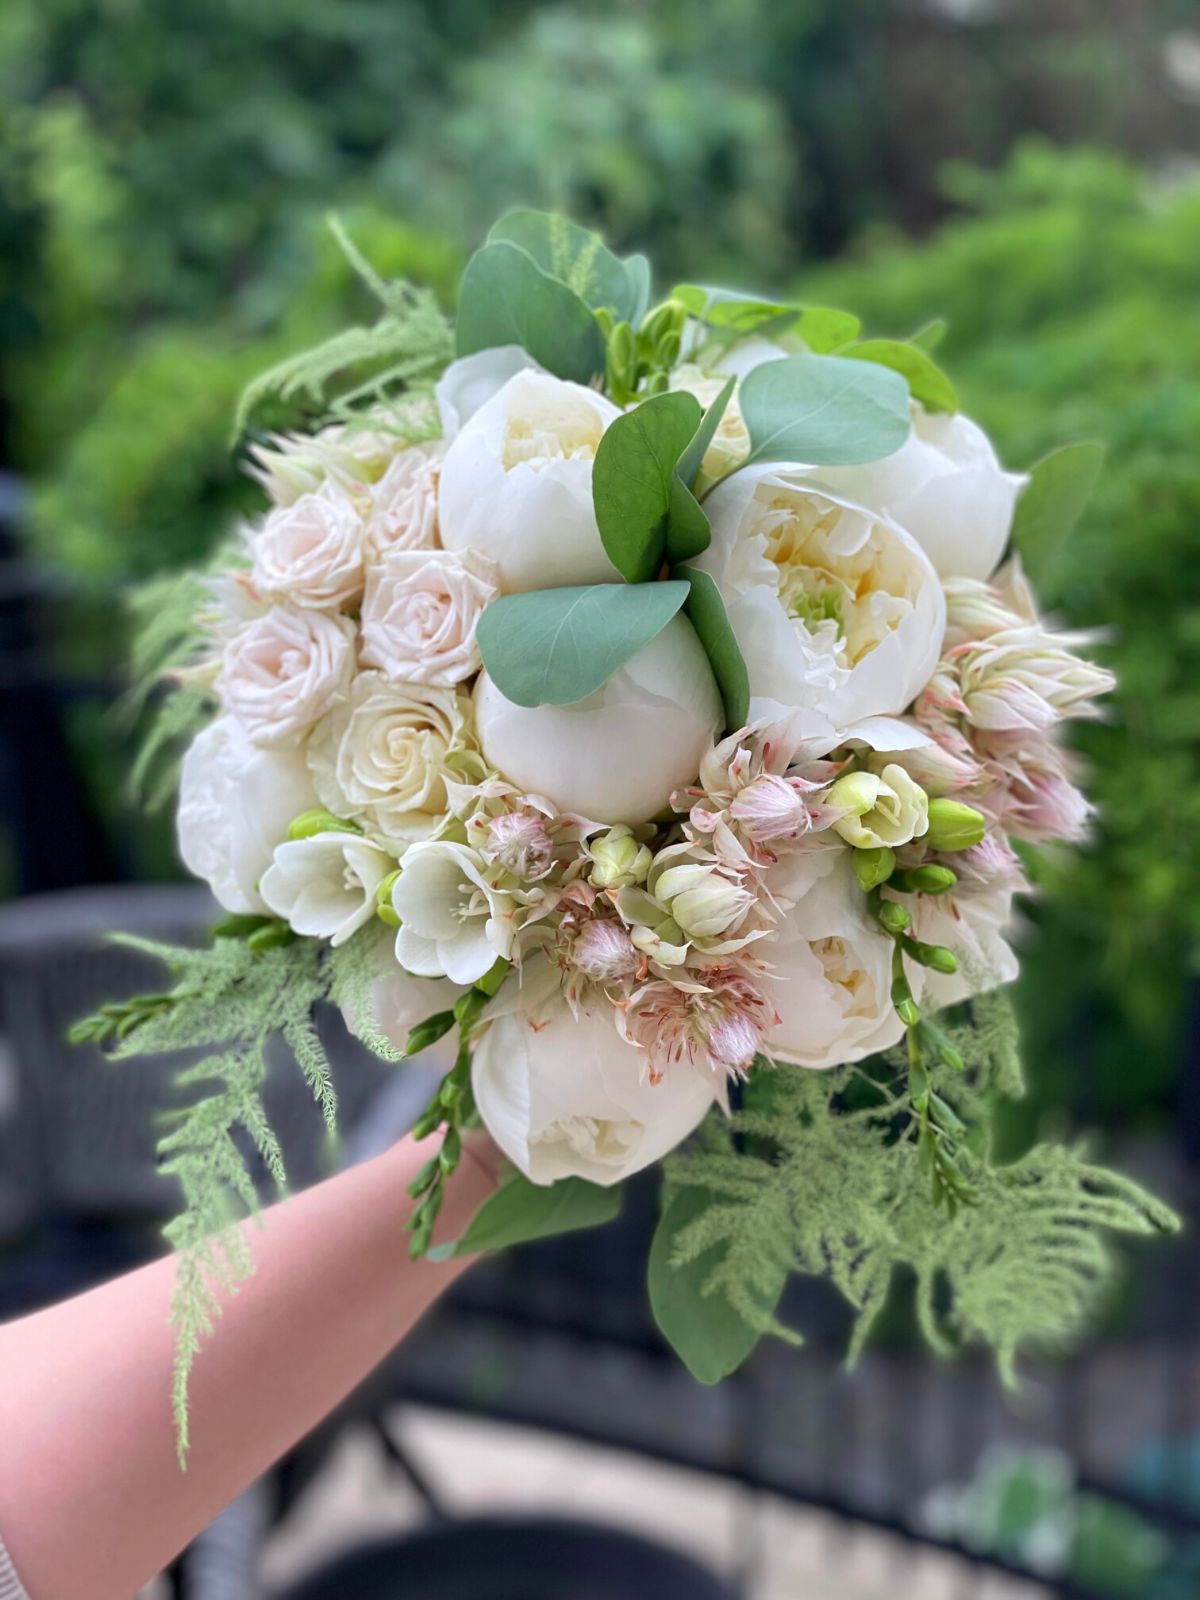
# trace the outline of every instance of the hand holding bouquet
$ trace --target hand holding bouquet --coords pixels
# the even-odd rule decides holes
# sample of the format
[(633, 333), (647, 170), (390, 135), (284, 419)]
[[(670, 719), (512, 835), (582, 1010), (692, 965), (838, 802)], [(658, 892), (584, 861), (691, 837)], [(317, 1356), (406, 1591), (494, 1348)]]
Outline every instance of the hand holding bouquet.
[(1094, 716), (1112, 678), (1038, 611), (1020, 557), (1070, 530), (1097, 462), (1091, 447), (1067, 447), (1026, 476), (1005, 471), (922, 341), (863, 340), (851, 315), (684, 284), (650, 307), (649, 268), (562, 219), (525, 211), (503, 217), (465, 271), (452, 335), (428, 295), (366, 275), (383, 303), (381, 319), (264, 378), (249, 400), (308, 398), (309, 427), (253, 441), (249, 456), (271, 506), (184, 598), (185, 627), (154, 624), (193, 728), (178, 789), (180, 851), (229, 912), (209, 952), (165, 952), (180, 974), (174, 991), (108, 1008), (80, 1030), (127, 1053), (205, 1042), (220, 1052), (202, 1071), (224, 1081), (163, 1142), (188, 1204), (172, 1235), (182, 1252), (180, 1397), (223, 1263), (225, 1198), (252, 1199), (231, 1132), (242, 1123), (283, 1178), (259, 1096), (266, 1036), (281, 1028), (331, 1119), (334, 1098), (309, 1017), (315, 1001), (334, 998), (357, 1034), (382, 1055), (407, 1058), (452, 1033), (458, 1053), (417, 1131), (443, 1139), (415, 1186), (411, 1246), (424, 1254), (467, 1126), (481, 1120), (511, 1163), (511, 1175), (453, 1249), (490, 1248), (612, 1216), (622, 1180), (665, 1157), (664, 1211), (649, 1270), (659, 1325), (705, 1381), (732, 1370), (767, 1330), (794, 1339), (775, 1311), (790, 1270), (828, 1274), (858, 1311), (857, 1348), (901, 1264), (914, 1269), (923, 1328), (936, 1346), (981, 1337), (1009, 1368), (1019, 1346), (1077, 1332), (1108, 1266), (1101, 1227), (1145, 1232), (1173, 1221), (1152, 1198), (1066, 1149), (1042, 1145), (1008, 1168), (991, 1163), (986, 1125), (996, 1095), (1020, 1090), (1012, 1025), (997, 989), (1017, 975), (1008, 935), (1025, 847), (1083, 836), (1090, 812), (1060, 732), (1069, 719)]

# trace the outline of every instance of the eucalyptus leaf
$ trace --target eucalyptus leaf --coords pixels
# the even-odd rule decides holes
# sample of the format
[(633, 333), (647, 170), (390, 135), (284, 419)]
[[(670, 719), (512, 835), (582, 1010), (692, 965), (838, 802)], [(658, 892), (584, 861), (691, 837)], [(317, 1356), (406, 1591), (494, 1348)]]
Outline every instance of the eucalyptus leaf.
[(594, 461), (592, 483), (596, 517), (605, 551), (619, 572), (632, 584), (644, 584), (655, 577), (671, 551), (678, 550), (694, 555), (706, 548), (710, 538), (707, 518), (676, 475), (677, 464), (701, 425), (702, 408), (692, 395), (679, 391), (655, 396), (615, 420), (602, 436)]
[(932, 353), (943, 341), (950, 325), (943, 318), (934, 318), (921, 325), (910, 337), (908, 342), (921, 348), (927, 353)]
[(750, 692), (748, 673), (741, 651), (728, 619), (723, 600), (711, 575), (699, 569), (684, 566), (676, 569), (673, 576), (686, 580), (691, 588), (683, 609), (704, 648), (722, 697), (727, 731), (734, 731), (743, 727), (748, 720)]
[(644, 313), (649, 293), (649, 264), (643, 255), (622, 260), (605, 246), (599, 235), (562, 215), (529, 209), (508, 211), (491, 227), (488, 242), (507, 241), (525, 250), (542, 270), (571, 288), (591, 309), (609, 308), (617, 321), (628, 321), (635, 325)]
[[(721, 1294), (702, 1294), (702, 1287), (724, 1245), (719, 1245), (682, 1266), (673, 1265), (674, 1246), (679, 1233), (720, 1200), (711, 1191), (692, 1186), (664, 1192), (663, 1211), (651, 1245), (648, 1264), (649, 1299), (657, 1326), (695, 1378), (702, 1384), (713, 1386), (741, 1366), (761, 1339), (760, 1330), (742, 1317)], [(778, 1287), (763, 1310), (772, 1311), (782, 1293), (786, 1275), (779, 1273)]]
[(456, 326), (456, 348), (460, 358), (483, 349), (516, 344), (522, 347), (544, 368), (562, 378), (585, 384), (604, 371), (604, 342), (593, 312), (575, 291), (540, 268), (529, 252), (506, 240), (486, 244), (470, 259), (461, 281)]
[(731, 376), (723, 388), (706, 410), (691, 440), (680, 457), (676, 468), (677, 476), (688, 489), (693, 488), (704, 456), (714, 437), (736, 387), (736, 378)]
[(889, 368), (841, 356), (807, 355), (763, 363), (746, 375), (741, 384), (740, 407), (753, 445), (747, 462), (780, 460), (813, 465), (861, 464), (890, 455), (903, 444), (910, 430), (909, 393), (906, 381)]
[(813, 354), (826, 354), (840, 350), (857, 338), (861, 328), (860, 319), (852, 313), (837, 309), (806, 305), (800, 309), (798, 320), (793, 324), (792, 332), (804, 341)]
[(601, 1187), (579, 1178), (566, 1178), (549, 1185), (535, 1185), (521, 1173), (514, 1171), (481, 1206), (458, 1241), (450, 1245), (438, 1247), (428, 1253), (434, 1259), (498, 1251), (532, 1240), (603, 1225), (615, 1218), (620, 1209), (621, 1199), (619, 1187)]
[(1095, 442), (1079, 442), (1060, 447), (1039, 460), (1031, 470), (1030, 479), (1018, 502), (1012, 526), (1011, 541), (1035, 580), (1052, 565), (1078, 522), (1097, 482), (1105, 456), (1105, 446)]
[(477, 636), (483, 663), (499, 690), (510, 700), (525, 707), (574, 704), (596, 691), (629, 659), (653, 640), (686, 602), (690, 589), (685, 581), (627, 585), (618, 583), (551, 589), (496, 598), (487, 606), (479, 620)]
[(953, 413), (958, 410), (958, 398), (952, 383), (924, 349), (914, 343), (877, 339), (854, 345), (842, 352), (848, 358), (874, 362), (897, 372), (907, 380), (912, 397), (930, 411)]

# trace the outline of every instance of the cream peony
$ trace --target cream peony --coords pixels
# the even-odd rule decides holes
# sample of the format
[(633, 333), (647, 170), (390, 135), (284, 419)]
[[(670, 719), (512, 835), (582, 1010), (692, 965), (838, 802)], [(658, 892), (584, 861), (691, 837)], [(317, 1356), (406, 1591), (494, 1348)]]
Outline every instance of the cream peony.
[(516, 933), (510, 898), (490, 883), (484, 858), (467, 846), (446, 841), (432, 841), (412, 846), (404, 856), (401, 871), (392, 891), (392, 904), (401, 924), (396, 937), (396, 959), (404, 969), (419, 976), (450, 978), (454, 983), (469, 985), (481, 978), (499, 959), (512, 957)]
[(275, 850), (272, 864), (261, 879), (260, 894), (267, 906), (299, 935), (329, 939), (333, 946), (340, 945), (375, 915), (375, 891), (395, 866), (394, 858), (361, 836), (343, 831), (331, 831), (281, 843)]
[(442, 437), (446, 444), (451, 443), (463, 427), (517, 373), (529, 370), (541, 372), (545, 370), (519, 345), (511, 345), (485, 349), (451, 363), (435, 386), (435, 399), (440, 417)]
[(361, 672), (353, 681), (348, 696), (315, 729), (308, 747), (309, 764), (321, 803), (336, 815), (355, 820), (387, 839), (404, 842), (428, 837), (444, 822), (447, 810), (447, 780), (455, 774), (455, 762), (466, 746), (470, 700), (455, 690), (391, 684), (377, 672)]
[(479, 670), (480, 659), (475, 637), (477, 621), (483, 609), (498, 591), (488, 576), (485, 563), (470, 550), (462, 558), (447, 551), (405, 550), (394, 548), (368, 574), (361, 616), (362, 643), (359, 656), (364, 665), (379, 668), (390, 679), (448, 687), (458, 684)]
[(445, 444), (437, 440), (400, 449), (390, 462), (381, 479), (372, 487), (366, 509), (366, 546), (368, 558), (378, 558), (393, 550), (429, 550), (438, 545), (437, 503), (438, 485)]
[[(713, 438), (702, 459), (700, 469), (701, 491), (706, 482), (712, 484), (735, 470), (750, 452), (749, 432), (741, 414), (736, 388), (728, 402)], [(719, 396), (727, 381), (728, 374), (708, 373), (696, 366), (684, 364), (671, 373), (671, 389), (689, 393), (707, 410)]]
[(903, 712), (930, 679), (939, 656), (945, 624), (945, 603), (937, 577), (926, 556), (897, 523), (810, 486), (801, 468), (763, 466), (744, 469), (714, 490), (706, 504), (713, 530), (712, 546), (694, 563), (710, 572), (720, 589), (750, 675), (752, 718), (784, 723), (794, 740), (838, 737), (864, 720)]
[(506, 1155), (535, 1183), (546, 1184), (574, 1175), (602, 1185), (613, 1185), (664, 1156), (697, 1126), (721, 1090), (724, 1076), (679, 1062), (657, 1082), (651, 1082), (647, 1053), (621, 1038), (608, 1003), (574, 1014), (557, 991), (557, 974), (547, 961), (535, 958), (508, 982), (485, 1014), (486, 1025), (473, 1052), (472, 1082), (476, 1103), (486, 1127)]
[(302, 755), (297, 751), (265, 750), (253, 744), (236, 718), (226, 715), (215, 720), (194, 739), (182, 761), (177, 818), (177, 835), (181, 859), (190, 872), (208, 883), (220, 904), (232, 913), (264, 914), (268, 909), (258, 890), (259, 879), (270, 866), (275, 847), (285, 838), (292, 819), (316, 804), (317, 798)]
[(665, 807), (673, 790), (694, 780), (701, 760), (721, 727), (723, 714), (720, 696), (703, 650), (689, 622), (677, 614), (656, 638), (628, 661), (596, 693), (573, 705), (523, 708), (507, 700), (483, 672), (474, 691), (478, 736), (485, 759), (519, 789), (546, 797), (560, 812), (580, 814), (598, 822), (634, 824), (648, 820)]
[(1001, 562), (1008, 539), (1017, 498), (1028, 480), (1027, 475), (1004, 471), (986, 434), (966, 416), (929, 413), (915, 403), (912, 408), (912, 429), (906, 442), (892, 455), (864, 465), (812, 468), (812, 477), (834, 493), (896, 521), (922, 546), (941, 578), (963, 576), (986, 579)]
[(439, 518), (442, 545), (460, 553), (471, 547), (496, 563), (506, 593), (620, 580), (603, 548), (592, 504), (592, 464), (604, 430), (622, 413), (596, 391), (534, 371), (520, 371), (467, 421), (446, 452), (440, 479)]
[(253, 584), (266, 596), (307, 607), (338, 608), (358, 599), (363, 585), (363, 520), (353, 498), (331, 483), (318, 492), (303, 495), (292, 504), (272, 510), (251, 542)]
[(348, 620), (318, 611), (276, 605), (235, 632), (226, 643), (216, 687), (224, 707), (238, 717), (253, 741), (267, 746), (296, 741), (345, 693), (353, 666), (354, 627)]
[(767, 887), (782, 905), (792, 905), (772, 940), (759, 947), (769, 975), (761, 988), (780, 1019), (765, 1039), (764, 1052), (773, 1060), (820, 1070), (853, 1061), (895, 1044), (905, 1030), (891, 1003), (892, 941), (868, 913), (852, 869), (852, 852), (848, 849), (831, 849), (791, 857), (768, 875)]

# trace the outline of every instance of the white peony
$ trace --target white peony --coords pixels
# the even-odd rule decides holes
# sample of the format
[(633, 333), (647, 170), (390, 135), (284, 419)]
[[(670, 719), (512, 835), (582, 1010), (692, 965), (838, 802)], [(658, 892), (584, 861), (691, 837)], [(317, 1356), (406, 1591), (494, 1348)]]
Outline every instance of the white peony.
[(572, 705), (523, 708), (505, 698), (484, 672), (474, 691), (478, 736), (485, 759), (519, 789), (546, 797), (561, 812), (575, 813), (600, 822), (633, 824), (649, 820), (664, 808), (675, 788), (694, 781), (702, 758), (720, 730), (723, 716), (721, 700), (706, 657), (691, 624), (677, 614), (652, 642), (631, 658), (594, 694)]
[(390, 462), (381, 479), (372, 487), (366, 509), (366, 544), (368, 557), (378, 558), (393, 550), (429, 550), (438, 545), (437, 505), (438, 485), (445, 444), (437, 440), (400, 449)]
[(350, 1032), (357, 1037), (365, 1025), (373, 1027), (396, 1051), (404, 1051), (411, 1029), (433, 1016), (451, 1010), (465, 989), (444, 978), (416, 977), (398, 968), (372, 984), (367, 1001), (367, 1018), (357, 1017), (349, 1006), (342, 1006), (342, 1015)]
[(308, 747), (309, 764), (321, 803), (335, 815), (355, 820), (388, 839), (404, 842), (428, 837), (443, 823), (448, 809), (447, 780), (455, 776), (455, 762), (466, 746), (470, 700), (452, 689), (391, 684), (378, 672), (361, 672), (353, 681), (348, 696), (315, 728)]
[(487, 571), (487, 564), (469, 550), (463, 557), (444, 551), (406, 550), (395, 548), (369, 570), (361, 614), (362, 644), (359, 657), (364, 665), (380, 668), (390, 679), (448, 687), (461, 682), (479, 670), (480, 658), (475, 636), (479, 615), (498, 591)]
[(465, 424), (517, 373), (527, 370), (541, 372), (545, 370), (519, 345), (510, 345), (485, 349), (451, 363), (435, 386), (435, 398), (440, 417), (442, 437), (446, 444), (451, 443)]
[(264, 595), (303, 606), (338, 608), (356, 600), (362, 591), (364, 524), (358, 508), (348, 494), (331, 484), (316, 493), (305, 494), (291, 504), (272, 510), (251, 542), (253, 583)]
[(182, 761), (177, 818), (177, 835), (181, 859), (190, 872), (208, 883), (217, 899), (230, 913), (263, 914), (268, 910), (257, 888), (260, 877), (269, 868), (275, 847), (285, 838), (292, 819), (318, 802), (302, 755), (296, 750), (266, 750), (252, 743), (236, 718), (227, 715), (217, 718), (194, 739)]
[(785, 724), (795, 740), (839, 736), (863, 720), (902, 712), (926, 685), (937, 663), (945, 626), (946, 605), (937, 576), (924, 553), (896, 522), (811, 486), (802, 469), (770, 465), (746, 468), (715, 489), (706, 503), (713, 531), (712, 545), (696, 562), (718, 583), (750, 676), (752, 718)]
[(375, 891), (395, 866), (395, 859), (361, 836), (343, 831), (329, 831), (281, 843), (274, 852), (273, 862), (260, 881), (260, 894), (267, 907), (300, 935), (329, 939), (334, 946), (340, 945), (375, 915)]
[(592, 463), (605, 429), (621, 414), (618, 408), (593, 390), (535, 371), (520, 371), (468, 420), (451, 444), (442, 467), (439, 494), (439, 525), (444, 548), (460, 552), (473, 548), (497, 564), (506, 593), (620, 580), (603, 548), (592, 503)]
[[(700, 466), (701, 489), (705, 482), (712, 483), (734, 471), (750, 452), (751, 444), (749, 433), (740, 410), (738, 393), (735, 389), (727, 404), (712, 440), (703, 456)], [(728, 374), (708, 373), (695, 365), (685, 364), (675, 369), (670, 378), (671, 389), (689, 393), (707, 410), (716, 400), (726, 385)]]
[(794, 902), (769, 944), (760, 947), (769, 975), (761, 987), (780, 1018), (765, 1040), (764, 1051), (773, 1060), (820, 1070), (860, 1059), (897, 1042), (905, 1030), (891, 1003), (892, 942), (870, 915), (852, 870), (852, 852), (848, 849), (832, 849), (791, 857), (768, 875), (767, 888), (783, 905)]
[(812, 468), (812, 477), (834, 493), (895, 520), (921, 545), (941, 577), (988, 578), (1003, 558), (1017, 500), (1028, 476), (1003, 470), (988, 437), (978, 425), (961, 414), (934, 414), (912, 405), (912, 429), (905, 443), (890, 456), (863, 465)]
[(510, 1160), (535, 1183), (548, 1184), (573, 1175), (603, 1185), (615, 1184), (666, 1155), (697, 1126), (721, 1090), (723, 1078), (680, 1061), (658, 1083), (651, 1083), (646, 1052), (624, 1041), (617, 1031), (612, 1007), (605, 1002), (576, 1016), (557, 992), (556, 975), (547, 961), (535, 959), (507, 984), (485, 1014), (487, 1025), (474, 1049), (472, 1081), (476, 1103), (485, 1126)]
[(481, 978), (499, 959), (512, 957), (516, 932), (510, 899), (488, 880), (484, 858), (467, 846), (443, 840), (413, 845), (404, 856), (401, 871), (392, 891), (392, 904), (401, 924), (396, 937), (396, 959), (405, 970), (420, 976), (443, 976), (466, 986)]
[(313, 610), (276, 605), (235, 632), (226, 642), (216, 688), (224, 707), (238, 717), (255, 743), (275, 745), (296, 741), (345, 693), (353, 666), (354, 627), (347, 619)]

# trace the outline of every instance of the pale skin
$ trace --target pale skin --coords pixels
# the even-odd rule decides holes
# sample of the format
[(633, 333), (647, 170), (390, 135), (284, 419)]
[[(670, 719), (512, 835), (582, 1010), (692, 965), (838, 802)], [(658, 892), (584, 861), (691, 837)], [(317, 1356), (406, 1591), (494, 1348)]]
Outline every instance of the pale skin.
[[(0, 1327), (0, 1534), (32, 1600), (125, 1600), (174, 1558), (213, 1517), (343, 1399), (411, 1328), (468, 1263), (409, 1261), (403, 1221), (411, 1207), (406, 1188), (434, 1145), (405, 1138), (385, 1154), (266, 1210), (261, 1228), (247, 1224), (256, 1271), (234, 1296), (223, 1296), (223, 1313), (194, 1370), (190, 1391), (191, 1446), (186, 1473), (179, 1469), (170, 1403), (174, 1334), (167, 1321), (175, 1267), (168, 1257), (58, 1306)], [(489, 1140), (467, 1143), (461, 1166), (448, 1187), (436, 1237), (455, 1239), (495, 1185), (499, 1159)]]

